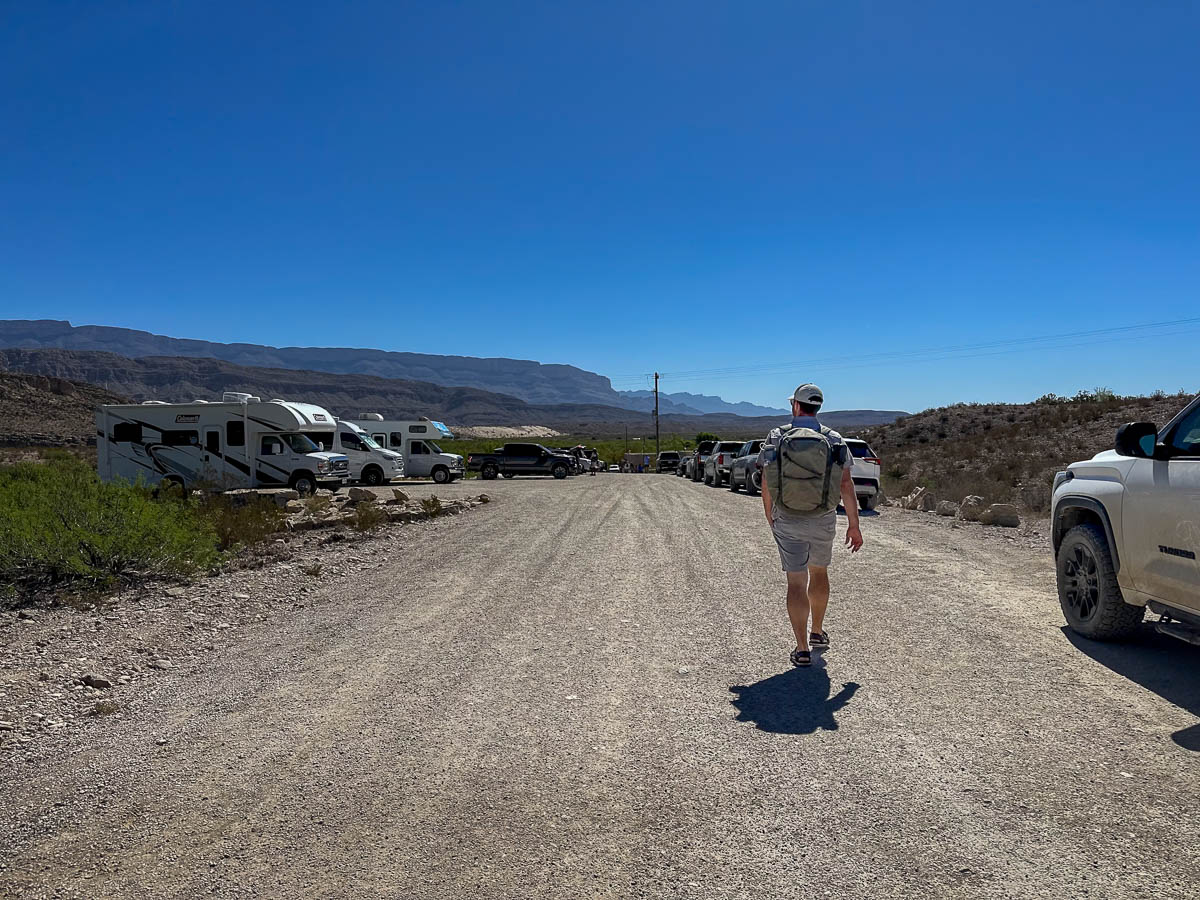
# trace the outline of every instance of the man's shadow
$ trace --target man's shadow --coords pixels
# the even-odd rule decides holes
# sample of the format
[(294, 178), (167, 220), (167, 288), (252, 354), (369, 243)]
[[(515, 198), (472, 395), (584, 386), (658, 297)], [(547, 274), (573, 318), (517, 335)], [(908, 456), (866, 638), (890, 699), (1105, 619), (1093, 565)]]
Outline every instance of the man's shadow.
[(855, 682), (846, 683), (836, 696), (830, 697), (831, 682), (822, 662), (815, 660), (812, 668), (794, 668), (747, 686), (732, 686), (729, 690), (737, 696), (730, 701), (739, 711), (737, 721), (754, 722), (760, 731), (785, 734), (811, 734), (819, 729), (836, 730), (838, 726), (833, 714), (848, 704), (860, 686)]

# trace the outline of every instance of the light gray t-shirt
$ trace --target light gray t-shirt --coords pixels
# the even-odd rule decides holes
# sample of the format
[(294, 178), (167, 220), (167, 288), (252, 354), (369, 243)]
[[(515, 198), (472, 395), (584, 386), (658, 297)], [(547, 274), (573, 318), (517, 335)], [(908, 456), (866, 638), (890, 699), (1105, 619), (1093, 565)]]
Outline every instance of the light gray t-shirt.
[[(772, 429), (763, 443), (759, 456), (759, 464), (766, 467), (769, 448), (777, 450), (785, 432), (796, 427), (805, 427), (818, 431), (822, 429), (817, 417), (809, 416), (794, 417), (790, 424)], [(853, 465), (853, 456), (841, 435), (832, 429), (824, 431), (825, 435), (835, 449), (839, 447), (843, 448), (844, 469), (851, 469)], [(836, 509), (819, 517), (801, 516), (782, 508), (778, 503), (772, 506), (773, 519), (788, 518), (805, 518), (811, 520), (823, 518), (836, 518)]]

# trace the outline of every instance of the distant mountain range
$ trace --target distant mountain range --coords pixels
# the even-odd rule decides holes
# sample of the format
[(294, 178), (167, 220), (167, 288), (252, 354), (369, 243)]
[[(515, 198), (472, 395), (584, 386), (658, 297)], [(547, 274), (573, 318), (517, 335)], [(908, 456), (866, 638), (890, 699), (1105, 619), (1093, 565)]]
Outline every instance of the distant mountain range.
[[(169, 337), (136, 330), (105, 326), (73, 326), (69, 322), (53, 320), (0, 320), (0, 348), (57, 349), (111, 352), (128, 358), (157, 357), (210, 357), (245, 366), (371, 375), (451, 386), (472, 387), (517, 398), (531, 404), (596, 404), (646, 412), (653, 409), (652, 391), (615, 391), (607, 377), (572, 366), (503, 358), (483, 358), (386, 351), (370, 349), (277, 347), (244, 343), (229, 344)], [(744, 403), (729, 403), (718, 397), (693, 393), (660, 393), (660, 414), (694, 415), (717, 413), (751, 416), (780, 415), (786, 411)]]
[[(179, 357), (146, 357), (134, 359), (107, 352), (51, 349), (0, 349), (0, 372), (21, 373), (90, 384), (138, 402), (151, 399), (171, 401), (218, 398), (224, 391), (243, 391), (266, 399), (279, 398), (317, 403), (343, 418), (376, 411), (391, 419), (427, 416), (455, 425), (545, 425), (572, 434), (613, 434), (628, 426), (641, 435), (653, 433), (652, 419), (643, 412), (598, 404), (529, 404), (518, 398), (474, 388), (367, 375), (244, 366), (209, 358)], [(761, 434), (780, 422), (779, 416), (756, 418), (724, 414), (687, 416), (671, 413), (660, 416), (663, 433), (694, 433), (706, 430), (733, 437)], [(873, 411), (842, 411), (822, 416), (834, 428), (859, 428), (896, 419), (896, 413)], [(0, 396), (0, 438), (3, 434), (4, 397)]]
[[(653, 394), (649, 391), (614, 391), (608, 378), (573, 366), (512, 359), (433, 355), (368, 349), (276, 347), (246, 343), (228, 344), (168, 337), (130, 329), (104, 326), (76, 326), (56, 320), (0, 320), (0, 349), (0, 370), (58, 377), (98, 385), (134, 399), (186, 400), (238, 389), (262, 396), (310, 400), (346, 417), (368, 411), (406, 417), (426, 415), (462, 425), (549, 425), (587, 435), (602, 427), (633, 426), (643, 432), (652, 429)], [(689, 392), (660, 395), (660, 422), (664, 431), (718, 430), (726, 434), (751, 434), (787, 415), (785, 411)], [(833, 427), (859, 427), (890, 422), (905, 414), (899, 411), (856, 410), (827, 413), (821, 418)]]

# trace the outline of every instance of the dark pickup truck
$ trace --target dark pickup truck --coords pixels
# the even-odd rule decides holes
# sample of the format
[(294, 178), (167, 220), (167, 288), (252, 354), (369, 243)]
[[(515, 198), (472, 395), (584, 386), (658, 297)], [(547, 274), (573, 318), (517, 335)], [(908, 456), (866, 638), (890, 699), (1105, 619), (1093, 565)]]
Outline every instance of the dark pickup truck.
[(538, 444), (510, 443), (489, 453), (472, 454), (467, 457), (466, 465), (467, 471), (478, 471), (483, 479), (491, 480), (500, 475), (509, 478), (519, 475), (550, 475), (558, 479), (566, 478), (573, 470), (573, 460), (567, 455), (555, 453)]

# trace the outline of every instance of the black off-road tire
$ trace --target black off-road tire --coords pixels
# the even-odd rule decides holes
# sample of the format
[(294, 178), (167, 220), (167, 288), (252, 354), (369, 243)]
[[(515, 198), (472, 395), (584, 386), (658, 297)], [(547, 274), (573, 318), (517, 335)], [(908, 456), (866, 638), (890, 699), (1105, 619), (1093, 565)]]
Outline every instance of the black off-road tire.
[(1064, 536), (1057, 554), (1056, 563), (1059, 600), (1068, 626), (1079, 635), (1096, 640), (1113, 640), (1127, 636), (1139, 626), (1144, 616), (1144, 608), (1125, 603), (1117, 579), (1110, 549), (1104, 531), (1096, 524), (1086, 523), (1073, 528)]
[(362, 472), (361, 481), (366, 485), (372, 487), (376, 487), (382, 484), (384, 480), (382, 470), (376, 466), (372, 465), (364, 468)]
[(736, 480), (735, 473), (731, 468), (729, 479), (729, 490), (736, 493), (739, 490), (739, 486)]
[(758, 474), (754, 471), (750, 471), (747, 476), (746, 487), (746, 492), (753, 497), (760, 493), (760, 485), (755, 483), (755, 475)]
[(568, 474), (568, 469), (566, 465), (560, 463), (553, 466), (551, 470), (551, 474), (555, 479), (560, 480), (565, 479)]
[(858, 497), (860, 509), (864, 511), (873, 511), (878, 504), (879, 494), (877, 493), (866, 497), (866, 495)]
[(499, 473), (499, 467), (494, 463), (489, 462), (482, 464), (480, 472), (481, 478), (485, 480), (492, 480), (496, 479)]
[(431, 471), (432, 479), (435, 483), (440, 484), (448, 483), (451, 479), (449, 471), (446, 467), (438, 466)]

